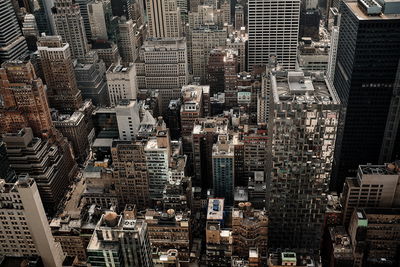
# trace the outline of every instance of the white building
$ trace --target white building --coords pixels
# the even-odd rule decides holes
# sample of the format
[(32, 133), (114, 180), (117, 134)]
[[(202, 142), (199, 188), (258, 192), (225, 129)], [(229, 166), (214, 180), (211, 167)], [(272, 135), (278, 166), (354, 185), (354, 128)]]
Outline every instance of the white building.
[(182, 37), (182, 29), (180, 9), (177, 4), (177, 0), (146, 0), (146, 8), (147, 12), (148, 22), (149, 32), (148, 30), (149, 37), (159, 37), (163, 38), (168, 37)]
[(266, 65), (271, 54), (278, 55), (278, 61), (288, 70), (295, 70), (297, 55), (297, 45), (299, 29), (300, 5), (300, 0), (249, 0), (248, 7), (248, 31), (249, 35), (248, 50), (248, 69), (252, 71), (254, 66), (262, 65)]
[(169, 161), (171, 152), (170, 141), (169, 133), (167, 129), (157, 131), (157, 137), (149, 139), (144, 149), (146, 157), (146, 161), (148, 172), (149, 184), (150, 198), (154, 200), (157, 199), (161, 199), (163, 195), (163, 191), (169, 177)]
[(131, 140), (134, 138), (138, 131), (140, 124), (139, 110), (139, 106), (136, 101), (132, 100), (124, 99), (119, 102), (115, 109), (116, 111), (116, 115), (119, 133), (119, 138), (122, 140)]
[(137, 86), (136, 69), (134, 65), (132, 64), (126, 67), (120, 65), (116, 65), (112, 64), (106, 73), (108, 89), (110, 100), (111, 106), (116, 106), (121, 99), (125, 99), (136, 100), (137, 92)]
[(60, 244), (55, 242), (50, 229), (37, 186), (35, 181), (27, 175), (19, 175), (19, 180), (15, 183), (6, 183), (4, 179), (0, 179), (0, 255), (5, 256), (25, 256), (39, 255), (43, 261), (44, 266), (55, 267), (61, 266), (65, 257)]

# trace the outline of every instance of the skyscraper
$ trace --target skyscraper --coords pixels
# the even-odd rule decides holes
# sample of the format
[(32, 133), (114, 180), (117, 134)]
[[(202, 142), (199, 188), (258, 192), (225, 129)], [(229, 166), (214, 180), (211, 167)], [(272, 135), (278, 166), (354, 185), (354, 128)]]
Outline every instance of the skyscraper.
[(15, 14), (10, 0), (0, 0), (0, 57), (0, 64), (8, 60), (16, 59), (28, 50), (27, 45), (25, 39), (22, 34)]
[(118, 48), (123, 62), (127, 64), (135, 62), (138, 56), (138, 50), (140, 46), (138, 33), (137, 35), (138, 28), (137, 24), (132, 20), (127, 20), (124, 16), (119, 23), (119, 29)]
[(334, 175), (335, 179), (331, 185), (340, 191), (346, 177), (355, 176), (359, 164), (370, 163), (374, 164), (388, 162), (400, 156), (400, 132), (398, 128), (400, 116), (400, 85), (398, 81), (400, 74), (400, 20), (398, 8), (400, 3), (397, 3), (393, 6), (384, 0), (381, 5), (374, 1), (360, 1), (356, 2), (341, 2), (341, 14), (339, 39), (337, 49), (337, 57), (333, 83), (343, 106), (335, 153)]
[(294, 70), (296, 64), (297, 46), (299, 27), (300, 5), (300, 0), (249, 0), (248, 7), (248, 31), (249, 35), (248, 48), (248, 69), (252, 71), (254, 66), (267, 64), (271, 54), (277, 55), (279, 62), (288, 70)]
[(15, 183), (7, 183), (0, 178), (0, 209), (2, 216), (0, 223), (0, 229), (9, 229), (6, 231), (2, 231), (0, 253), (3, 256), (23, 256), (40, 255), (44, 265), (51, 267), (61, 266), (65, 256), (59, 243), (54, 242), (54, 241), (38, 190), (35, 180), (26, 174), (18, 176), (19, 180)]
[(39, 38), (38, 43), (38, 50), (40, 55), (40, 59), (46, 83), (48, 89), (47, 93), (50, 107), (54, 108), (63, 113), (69, 113), (71, 114), (78, 109), (82, 104), (82, 96), (80, 91), (77, 86), (72, 59), (70, 45), (62, 41), (60, 36), (44, 36)]
[(177, 4), (177, 0), (146, 0), (146, 7), (148, 20), (149, 30), (149, 37), (159, 37), (163, 38), (168, 37), (182, 37), (182, 29), (180, 9)]
[(269, 127), (268, 131), (269, 139), (267, 150), (271, 155), (267, 163), (267, 168), (269, 174), (267, 185), (267, 206), (269, 206), (270, 229), (269, 233), (269, 248), (319, 249), (325, 210), (327, 200), (324, 194), (327, 190), (332, 168), (333, 156), (340, 104), (335, 92), (326, 81), (304, 76), (303, 72), (289, 72), (282, 75), (271, 72), (271, 109), (268, 122)]
[(53, 14), (56, 30), (56, 34), (61, 36), (63, 42), (68, 43), (71, 48), (71, 53), (73, 58), (77, 58), (85, 55), (89, 50), (82, 16), (78, 4), (71, 0), (56, 0), (54, 3)]
[(31, 62), (13, 61), (8, 61), (1, 66), (0, 71), (0, 98), (3, 99), (0, 110), (1, 133), (16, 132), (24, 127), (30, 127), (36, 137), (50, 137), (53, 133), (53, 126), (46, 95), (46, 88), (41, 79), (37, 77)]
[(116, 106), (121, 99), (135, 100), (137, 96), (137, 88), (136, 69), (135, 65), (132, 64), (126, 67), (119, 65), (115, 65), (111, 65), (106, 74), (107, 78), (107, 82), (110, 100), (112, 106)]

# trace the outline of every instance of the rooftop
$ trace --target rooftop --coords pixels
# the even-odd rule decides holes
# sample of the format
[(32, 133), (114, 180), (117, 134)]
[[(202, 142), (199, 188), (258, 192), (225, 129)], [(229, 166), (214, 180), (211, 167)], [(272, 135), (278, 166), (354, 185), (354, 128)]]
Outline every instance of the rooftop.
[(210, 198), (208, 201), (207, 216), (207, 220), (223, 220), (224, 200), (224, 198)]
[[(344, 4), (348, 6), (348, 7), (356, 16), (359, 20), (377, 20), (396, 19), (400, 19), (399, 13), (395, 14), (381, 13), (380, 11), (382, 10), (378, 10), (376, 15), (369, 15), (365, 12), (364, 12), (362, 8), (362, 4), (360, 4), (357, 2), (344, 2)], [(364, 2), (363, 4), (366, 6), (373, 7), (377, 5), (381, 8), (381, 4), (380, 6), (376, 1), (372, 0), (358, 0)], [(397, 1), (392, 1), (395, 2)]]

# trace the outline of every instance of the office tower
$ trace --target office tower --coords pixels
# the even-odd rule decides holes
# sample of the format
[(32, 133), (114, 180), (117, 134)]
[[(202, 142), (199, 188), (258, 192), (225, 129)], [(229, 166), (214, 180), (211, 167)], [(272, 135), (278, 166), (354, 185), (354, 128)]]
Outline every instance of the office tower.
[(123, 62), (128, 64), (135, 62), (138, 56), (138, 50), (141, 44), (139, 43), (138, 28), (137, 24), (132, 20), (127, 20), (123, 16), (119, 24), (119, 29), (118, 48)]
[(188, 1), (184, 0), (177, 0), (177, 7), (179, 8), (180, 12), (180, 18), (182, 25), (183, 30), (184, 28), (186, 23), (187, 25), (188, 21)]
[(70, 115), (65, 115), (53, 116), (54, 121), (53, 122), (56, 129), (65, 137), (66, 137), (71, 144), (74, 152), (75, 159), (80, 163), (84, 162), (89, 154), (89, 140), (86, 121), (85, 120), (85, 116), (81, 111), (77, 111)]
[(36, 137), (43, 137), (45, 138), (53, 136), (53, 127), (46, 95), (46, 88), (41, 79), (36, 76), (32, 63), (28, 61), (24, 62), (20, 61), (8, 61), (1, 66), (0, 71), (0, 95), (3, 100), (0, 111), (1, 117), (1, 133), (16, 132), (24, 127), (30, 127)]
[(330, 43), (329, 55), (327, 68), (326, 75), (328, 80), (332, 85), (334, 79), (336, 67), (337, 50), (338, 46), (339, 34), (340, 16), (338, 11), (336, 8), (332, 8), (329, 12), (333, 14), (332, 16), (333, 18), (331, 23), (328, 23), (328, 29), (330, 29), (331, 36)]
[(246, 67), (246, 46), (248, 41), (248, 37), (247, 34), (241, 34), (238, 33), (234, 34), (230, 34), (227, 40), (226, 41), (226, 48), (231, 50), (235, 50), (237, 55), (238, 68), (238, 72), (241, 72), (245, 71)]
[[(179, 152), (174, 154), (172, 154), (168, 176), (169, 174), (168, 181), (165, 186), (163, 192), (163, 197), (162, 201), (164, 210), (174, 209), (176, 211), (180, 212), (187, 211), (191, 210), (192, 186), (191, 177), (186, 176), (186, 172), (187, 156), (183, 155)], [(181, 146), (181, 142), (175, 141), (180, 145), (177, 147)], [(172, 146), (174, 150), (173, 146), (175, 142), (173, 140)]]
[(87, 40), (91, 40), (92, 38), (90, 23), (89, 17), (89, 13), (88, 6), (91, 1), (89, 0), (77, 0), (73, 3), (76, 3), (79, 7), (80, 14), (82, 18), (83, 25)]
[(298, 57), (297, 68), (302, 70), (305, 72), (315, 72), (326, 73), (328, 68), (329, 56), (329, 52), (332, 47), (330, 45), (329, 40), (322, 40), (319, 42), (314, 41), (309, 37), (303, 37), (299, 43), (298, 52)]
[(21, 33), (18, 22), (16, 16), (12, 7), (11, 1), (7, 0), (0, 0), (0, 11), (2, 14), (0, 18), (0, 25), (2, 25), (0, 32), (0, 64), (8, 60), (13, 60), (18, 58), (28, 50), (27, 45), (25, 39)]
[(195, 121), (199, 118), (203, 117), (203, 91), (207, 91), (208, 86), (191, 85), (187, 85), (182, 87), (182, 100), (183, 102), (181, 108), (181, 132), (183, 137), (191, 137)]
[(228, 109), (237, 105), (237, 90), (236, 84), (238, 68), (237, 55), (236, 51), (225, 49), (213, 49), (210, 53), (207, 68), (207, 80), (210, 85), (210, 94), (213, 95), (220, 92), (225, 92), (225, 104)]
[(182, 36), (182, 27), (180, 9), (177, 4), (177, 0), (146, 0), (146, 7), (148, 23), (148, 37), (167, 38), (176, 38)]
[(94, 231), (91, 239), (87, 248), (88, 262), (93, 266), (103, 266), (111, 262), (116, 266), (152, 267), (153, 265), (151, 258), (151, 249), (148, 236), (148, 228), (147, 224), (144, 220), (132, 218), (126, 218), (122, 215), (118, 215), (114, 212), (108, 212), (102, 216)]
[(223, 24), (231, 24), (231, 2), (227, 0), (224, 0), (221, 4), (220, 8), (221, 8), (223, 20)]
[(329, 228), (324, 238), (324, 242), (322, 245), (321, 255), (323, 264), (328, 264), (331, 266), (354, 266), (353, 248), (351, 243), (350, 238), (344, 226), (334, 226)]
[(162, 198), (163, 191), (168, 179), (168, 171), (171, 152), (171, 147), (169, 134), (168, 129), (162, 129), (157, 131), (156, 137), (153, 137), (148, 140), (146, 145), (144, 149), (146, 157), (146, 161), (148, 173), (149, 184), (150, 198), (154, 201), (163, 199)]
[(42, 0), (38, 0), (36, 5), (34, 5), (33, 10), (31, 13), (35, 16), (38, 29), (40, 34), (43, 33), (50, 35), (54, 33), (54, 19), (52, 15), (52, 10), (50, 9), (54, 6), (54, 2), (53, 0), (47, 1)]
[(97, 108), (93, 111), (92, 118), (93, 122), (95, 131), (95, 136), (98, 138), (106, 138), (117, 139), (119, 136), (118, 124), (117, 121), (115, 108)]
[(242, 179), (239, 180), (237, 184), (244, 186), (246, 186), (248, 181), (249, 177), (254, 177), (256, 172), (260, 171), (264, 172), (266, 171), (267, 159), (268, 155), (266, 150), (268, 143), (267, 127), (261, 125), (250, 127), (252, 126), (245, 127), (242, 138), (242, 142), (244, 143), (244, 171)]
[(113, 166), (113, 177), (119, 201), (121, 205), (131, 204), (135, 204), (138, 209), (143, 209), (148, 207), (150, 203), (149, 194), (149, 186), (145, 152), (144, 151), (145, 143), (138, 141), (113, 141), (111, 150)]
[(259, 209), (263, 209), (266, 205), (265, 193), (266, 189), (266, 180), (265, 175), (263, 171), (255, 171), (253, 176), (248, 178), (248, 199), (252, 204), (253, 207)]
[(112, 106), (116, 106), (121, 99), (135, 100), (137, 95), (137, 85), (136, 70), (135, 65), (131, 64), (125, 67), (121, 65), (114, 65), (113, 63), (107, 71), (106, 78), (107, 76), (108, 94), (109, 92), (110, 101)]
[(71, 0), (55, 0), (54, 4), (53, 13), (56, 34), (62, 37), (62, 41), (69, 44), (71, 48), (71, 54), (72, 58), (78, 58), (84, 56), (89, 50), (83, 20), (80, 9), (79, 4), (78, 4)]
[(299, 32), (299, 36), (300, 38), (305, 37), (309, 37), (313, 39), (314, 40), (319, 40), (319, 31), (321, 15), (320, 11), (318, 8), (306, 9), (302, 6), (300, 15)]
[(167, 113), (166, 111), (165, 121), (170, 131), (171, 139), (173, 140), (177, 140), (180, 138), (181, 134), (180, 110), (181, 108), (181, 99), (174, 99), (176, 100), (171, 100), (168, 106)]
[(0, 179), (6, 180), (4, 181), (7, 182), (11, 182), (15, 180), (15, 174), (13, 170), (10, 167), (9, 160), (8, 162), (7, 155), (6, 145), (2, 140), (0, 143)]
[(112, 19), (111, 2), (110, 0), (96, 0), (87, 4), (89, 23), (90, 23), (91, 39), (96, 40), (98, 39), (103, 40), (108, 40), (108, 29), (109, 25), (107, 25), (110, 21)]
[(129, 0), (128, 2), (127, 0), (127, 6), (128, 18), (132, 20), (137, 24), (139, 28), (143, 26), (145, 21), (145, 16), (144, 1), (133, 0)]
[(212, 188), (212, 182), (210, 178), (212, 175), (212, 153), (213, 145), (216, 141), (219, 134), (228, 134), (228, 125), (229, 123), (227, 118), (199, 118), (195, 120), (193, 128), (192, 135), (193, 164), (194, 169), (193, 184), (196, 186), (200, 186), (205, 189), (208, 188)]
[(225, 204), (230, 206), (233, 204), (234, 182), (235, 184), (234, 169), (234, 147), (228, 135), (219, 135), (217, 143), (213, 145), (212, 154), (212, 163), (213, 183), (214, 195), (217, 197), (223, 197), (225, 200)]
[(207, 266), (229, 266), (230, 264), (232, 254), (233, 246), (232, 230), (224, 228), (224, 198), (209, 198), (207, 205), (207, 211), (206, 234), (206, 260)]
[[(341, 9), (340, 31), (337, 52), (335, 74), (333, 83), (337, 91), (343, 107), (336, 151), (334, 173), (335, 179), (331, 185), (340, 191), (345, 177), (354, 176), (359, 164), (371, 163), (373, 164), (389, 162), (394, 158), (398, 158), (400, 141), (397, 121), (400, 115), (397, 107), (399, 99), (399, 85), (397, 81), (400, 74), (400, 68), (399, 64), (400, 50), (396, 47), (400, 46), (400, 19), (395, 8), (384, 2), (382, 10), (375, 1), (366, 3), (360, 1), (349, 3), (342, 2)], [(368, 51), (362, 48), (368, 46)]]
[(89, 51), (85, 56), (80, 58), (74, 65), (74, 70), (78, 88), (81, 92), (82, 98), (86, 100), (89, 99), (92, 101), (95, 106), (109, 106), (110, 104), (107, 85), (106, 80), (106, 67), (104, 62), (100, 59), (98, 54), (94, 51)]
[(62, 113), (72, 113), (82, 105), (82, 96), (80, 91), (77, 87), (77, 85), (72, 60), (70, 45), (62, 42), (61, 36), (41, 36), (38, 41), (38, 49), (40, 56), (40, 61), (47, 87), (47, 94), (49, 101), (49, 106), (56, 109)]
[(249, 248), (256, 248), (261, 256), (267, 256), (268, 228), (268, 218), (267, 214), (265, 210), (258, 210), (253, 208), (250, 202), (242, 203), (244, 202), (238, 204), (238, 207), (233, 208), (232, 215), (232, 226), (233, 248), (233, 254), (242, 257), (248, 257), (249, 253)]
[(225, 46), (227, 37), (227, 33), (225, 29), (220, 29), (217, 27), (208, 27), (206, 28), (199, 28), (193, 29), (192, 34), (191, 60), (192, 64), (193, 76), (199, 78), (201, 82), (205, 82), (206, 78), (208, 61), (208, 56), (212, 49), (222, 46)]
[(295, 70), (297, 50), (297, 44), (299, 28), (300, 4), (300, 0), (286, 0), (282, 1), (278, 0), (249, 0), (248, 7), (248, 33), (249, 33), (247, 66), (248, 70), (253, 70), (254, 66), (267, 65), (270, 55), (274, 54), (277, 55), (279, 61), (286, 70)]
[(54, 241), (43, 206), (38, 191), (38, 187), (34, 179), (30, 178), (28, 174), (18, 175), (18, 181), (14, 183), (6, 183), (5, 180), (0, 179), (0, 207), (2, 218), (0, 225), (0, 229), (8, 229), (2, 231), (0, 254), (4, 256), (25, 256), (40, 255), (44, 265), (52, 267), (61, 266), (65, 256), (59, 243), (54, 242)]
[(242, 5), (238, 4), (235, 7), (235, 16), (234, 25), (236, 30), (240, 30), (241, 28), (245, 26), (244, 11), (244, 7)]
[(29, 51), (35, 51), (37, 50), (37, 46), (36, 44), (39, 33), (38, 28), (35, 17), (33, 14), (25, 14), (23, 21), (22, 28), (22, 33), (26, 40), (28, 47)]
[(267, 152), (272, 154), (267, 163), (267, 205), (269, 209), (269, 243), (271, 248), (288, 248), (319, 249), (326, 204), (326, 198), (324, 194), (327, 192), (332, 168), (333, 152), (336, 136), (340, 103), (334, 90), (325, 80), (307, 77), (301, 72), (289, 72), (283, 75), (270, 73), (271, 81), (270, 113), (268, 124), (268, 143)]
[(16, 133), (3, 134), (3, 140), (7, 146), (7, 154), (10, 165), (18, 175), (28, 173), (34, 179), (37, 184), (44, 207), (47, 213), (54, 213), (57, 209), (58, 205), (64, 196), (70, 182), (74, 177), (77, 170), (77, 166), (71, 155), (69, 146), (65, 143), (59, 144), (50, 144), (50, 142), (33, 136), (31, 128), (24, 128)]
[(144, 90), (153, 91), (158, 90), (161, 97), (162, 114), (166, 113), (169, 103), (173, 99), (177, 99), (181, 96), (180, 92), (182, 87), (188, 83), (189, 79), (189, 73), (187, 57), (186, 38), (149, 38), (144, 43), (140, 50), (138, 59), (135, 64), (137, 68), (138, 78), (138, 85), (140, 90)]
[(398, 252), (400, 247), (400, 241), (397, 234), (400, 230), (400, 209), (368, 208), (370, 209), (356, 209), (352, 215), (350, 224), (348, 230), (353, 248), (354, 266), (397, 266), (400, 261), (398, 256)]
[(123, 99), (119, 101), (119, 102), (115, 108), (120, 140), (126, 140), (130, 141), (130, 140), (134, 139), (138, 131), (140, 125), (139, 110), (139, 105), (135, 100)]
[(160, 212), (153, 210), (146, 210), (145, 216), (148, 227), (148, 231), (149, 237), (152, 247), (158, 248), (161, 251), (167, 252), (170, 249), (176, 249), (178, 252), (178, 261), (183, 265), (189, 264), (190, 254), (190, 249), (192, 242), (191, 232), (190, 213), (184, 212), (177, 212), (171, 209), (166, 212)]
[(400, 207), (400, 177), (398, 167), (393, 164), (389, 164), (385, 165), (359, 165), (357, 176), (352, 178), (346, 178), (343, 191), (341, 198), (341, 202), (343, 209), (343, 221), (345, 225), (349, 224), (353, 211), (358, 208), (376, 207), (389, 208)]

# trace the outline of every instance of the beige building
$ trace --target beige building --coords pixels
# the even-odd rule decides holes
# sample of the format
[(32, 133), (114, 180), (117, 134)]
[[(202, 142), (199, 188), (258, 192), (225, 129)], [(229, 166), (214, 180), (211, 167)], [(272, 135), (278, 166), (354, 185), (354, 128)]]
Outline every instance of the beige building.
[(146, 0), (146, 6), (148, 22), (149, 32), (149, 37), (158, 37), (162, 38), (181, 37), (182, 35), (182, 29), (180, 9), (177, 4), (177, 0)]
[(65, 256), (59, 243), (54, 242), (53, 238), (35, 181), (27, 175), (20, 175), (17, 183), (6, 183), (5, 180), (0, 179), (0, 255), (5, 256), (23, 256), (40, 255), (45, 266), (53, 267), (57, 267), (61, 266)]
[(128, 66), (116, 65), (112, 64), (108, 70), (106, 74), (108, 89), (111, 105), (114, 106), (118, 105), (119, 101), (123, 99), (135, 100), (137, 95), (137, 86), (136, 69), (135, 65), (131, 64)]
[(141, 40), (140, 35), (137, 24), (132, 20), (128, 20), (124, 17), (122, 17), (120, 22), (118, 26), (119, 26), (119, 33), (118, 46), (119, 52), (123, 62), (127, 64), (135, 62), (138, 56), (138, 50), (141, 45)]
[(343, 208), (343, 220), (346, 226), (348, 225), (353, 212), (355, 208), (374, 207), (382, 207), (387, 208), (396, 207), (400, 207), (400, 175), (398, 167), (394, 164), (388, 164), (384, 165), (359, 165), (357, 176), (353, 178), (347, 178), (345, 182), (343, 192), (341, 197), (341, 201)]

